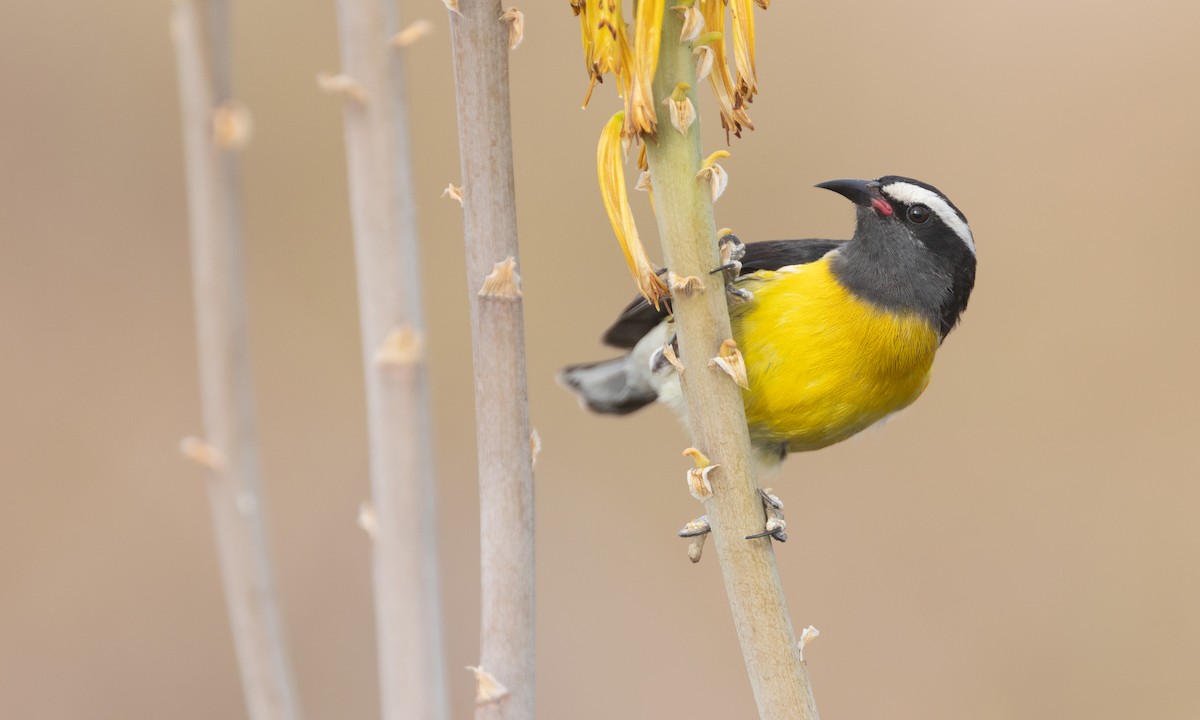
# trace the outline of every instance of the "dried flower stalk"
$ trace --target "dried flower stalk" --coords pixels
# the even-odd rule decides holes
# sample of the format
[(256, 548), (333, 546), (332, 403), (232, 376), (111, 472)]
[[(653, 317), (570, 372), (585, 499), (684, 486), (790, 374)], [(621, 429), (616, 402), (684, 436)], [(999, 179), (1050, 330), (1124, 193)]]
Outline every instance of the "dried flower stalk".
[(236, 151), (249, 136), (249, 115), (232, 98), (228, 0), (176, 0), (170, 22), (177, 54), (188, 194), (198, 359), (205, 439), (187, 438), (180, 446), (185, 455), (207, 467), (210, 505), (216, 537), (219, 562), (248, 713), (251, 720), (294, 720), (299, 714), (279, 617), (267, 544), (247, 342), (244, 278)]
[(404, 92), (405, 53), (394, 45), (400, 26), (394, 4), (386, 0), (336, 0), (343, 75), (348, 80), (343, 112), (352, 223), (358, 283), (361, 336), (366, 393), (371, 492), (370, 512), (360, 516), (372, 538), (372, 561), (382, 718), (386, 720), (444, 720), (448, 715), (437, 558), (436, 495), (430, 433), (431, 426), (424, 341), (419, 252)]
[(534, 546), (532, 453), (524, 352), (523, 302), (519, 295), (504, 297), (477, 292), (486, 276), (495, 271), (497, 259), (519, 260), (517, 237), (508, 82), (509, 28), (502, 22), (500, 0), (460, 0), (460, 14), (451, 17), (462, 179), (468, 190), (462, 202), (470, 300), (479, 466), (482, 613), (476, 720), (532, 720), (534, 705)]

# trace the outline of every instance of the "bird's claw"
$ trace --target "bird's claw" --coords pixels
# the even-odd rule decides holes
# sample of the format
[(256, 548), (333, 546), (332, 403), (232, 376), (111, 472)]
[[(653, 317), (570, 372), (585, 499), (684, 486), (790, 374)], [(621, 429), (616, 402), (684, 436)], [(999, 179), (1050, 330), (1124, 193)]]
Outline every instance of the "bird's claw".
[(735, 283), (741, 273), (743, 267), (740, 261), (746, 255), (746, 246), (734, 234), (727, 234), (720, 238), (718, 246), (721, 265), (709, 272), (711, 274), (721, 273), (724, 277), (726, 290), (732, 300), (736, 302), (745, 302), (752, 299), (753, 295), (747, 290), (735, 287)]
[[(677, 334), (672, 334), (669, 340), (663, 347), (659, 348), (651, 355), (650, 362), (651, 373), (656, 373), (670, 366), (680, 367), (677, 360), (679, 351), (678, 337)], [(667, 351), (669, 347), (673, 356), (668, 356)]]
[(764, 532), (746, 536), (746, 540), (770, 537), (780, 542), (786, 542), (787, 538), (786, 529), (786, 521), (782, 512), (783, 504), (779, 497), (773, 494), (770, 488), (759, 488), (759, 492), (767, 518)]
[(720, 259), (723, 264), (727, 264), (737, 262), (744, 258), (746, 253), (746, 247), (737, 236), (731, 233), (727, 233), (720, 238), (718, 242), (718, 246)]
[(753, 299), (753, 294), (749, 291), (735, 286), (731, 284), (727, 284), (726, 287), (727, 294), (736, 302), (746, 302)]

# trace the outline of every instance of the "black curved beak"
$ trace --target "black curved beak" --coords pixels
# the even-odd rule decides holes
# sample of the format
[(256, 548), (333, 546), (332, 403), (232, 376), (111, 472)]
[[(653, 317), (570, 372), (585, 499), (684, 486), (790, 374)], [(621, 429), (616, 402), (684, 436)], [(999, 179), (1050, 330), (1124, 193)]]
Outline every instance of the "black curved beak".
[(845, 197), (860, 206), (871, 207), (873, 199), (881, 197), (880, 189), (881, 185), (878, 181), (871, 181), (855, 179), (838, 179), (817, 184), (816, 187), (833, 191)]

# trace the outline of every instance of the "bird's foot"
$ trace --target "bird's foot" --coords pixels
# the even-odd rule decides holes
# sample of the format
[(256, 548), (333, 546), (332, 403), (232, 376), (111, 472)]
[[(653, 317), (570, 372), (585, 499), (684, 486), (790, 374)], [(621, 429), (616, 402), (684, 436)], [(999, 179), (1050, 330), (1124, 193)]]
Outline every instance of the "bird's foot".
[(746, 290), (735, 286), (735, 282), (741, 273), (742, 267), (741, 259), (746, 255), (746, 246), (734, 234), (726, 234), (720, 238), (718, 246), (721, 265), (711, 271), (710, 274), (722, 273), (725, 281), (726, 291), (735, 302), (744, 302), (753, 298), (752, 294)]
[(670, 338), (664, 346), (658, 349), (651, 355), (650, 362), (650, 368), (652, 373), (656, 373), (667, 368), (669, 366), (673, 366), (677, 369), (681, 369), (678, 359), (679, 347), (677, 334), (672, 334)]
[(783, 504), (779, 497), (773, 494), (771, 488), (760, 488), (759, 492), (766, 516), (765, 530), (761, 533), (746, 536), (746, 540), (770, 537), (780, 542), (786, 542), (787, 538), (786, 529), (786, 521), (782, 512)]

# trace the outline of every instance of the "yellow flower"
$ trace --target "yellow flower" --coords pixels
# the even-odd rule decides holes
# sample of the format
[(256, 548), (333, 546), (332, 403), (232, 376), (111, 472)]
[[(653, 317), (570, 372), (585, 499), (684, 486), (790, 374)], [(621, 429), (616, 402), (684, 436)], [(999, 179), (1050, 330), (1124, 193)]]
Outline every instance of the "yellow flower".
[(739, 138), (743, 127), (753, 130), (754, 126), (744, 108), (744, 99), (735, 86), (729, 68), (725, 38), (725, 6), (723, 0), (697, 0), (701, 6), (708, 32), (701, 40), (710, 40), (709, 44), (712, 49), (712, 70), (708, 77), (720, 111), (722, 127), (726, 130), (727, 137), (731, 132)]
[(757, 93), (757, 84), (754, 51), (754, 24), (752, 8), (752, 0), (731, 0), (730, 4), (734, 38), (734, 52), (737, 65), (737, 93), (748, 104)]
[(662, 300), (669, 297), (668, 289), (656, 272), (639, 237), (628, 200), (624, 175), (624, 142), (622, 130), (625, 122), (624, 112), (617, 112), (603, 128), (597, 150), (598, 179), (606, 211), (635, 281), (642, 295), (658, 309)]
[(665, 0), (638, 0), (634, 25), (634, 41), (632, 57), (632, 86), (627, 106), (627, 123), (624, 132), (628, 136), (638, 133), (655, 134), (657, 121), (653, 93), (653, 83), (658, 60), (662, 31), (663, 15), (665, 11)]
[(630, 52), (627, 39), (626, 27), (621, 8), (620, 0), (571, 0), (571, 7), (575, 14), (580, 17), (586, 69), (589, 74), (589, 86), (583, 104), (586, 108), (596, 82), (603, 82), (604, 74), (611, 73), (617, 78), (619, 93), (625, 94), (630, 85)]

